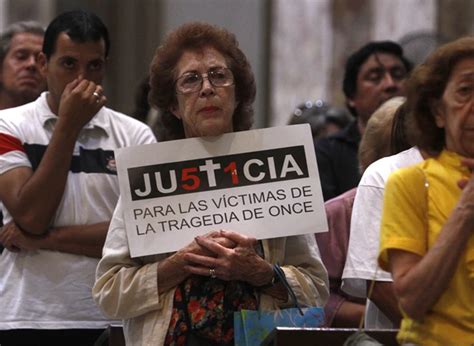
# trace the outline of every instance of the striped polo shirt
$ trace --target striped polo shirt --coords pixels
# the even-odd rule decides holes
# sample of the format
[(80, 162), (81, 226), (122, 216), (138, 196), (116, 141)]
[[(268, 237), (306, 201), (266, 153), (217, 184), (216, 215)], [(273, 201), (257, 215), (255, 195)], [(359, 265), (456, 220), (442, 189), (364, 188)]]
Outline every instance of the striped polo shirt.
[[(5, 250), (0, 257), (0, 304), (2, 312), (0, 316), (0, 330), (24, 328), (46, 329), (87, 328), (102, 328), (111, 323), (101, 313), (92, 300), (91, 291), (98, 260), (94, 258), (46, 250), (26, 251), (15, 253)], [(64, 194), (52, 223), (52, 227), (94, 224), (110, 220), (119, 196), (119, 187), (113, 150), (123, 147), (154, 143), (156, 139), (149, 127), (134, 119), (104, 106), (81, 131), (76, 142)], [(30, 167), (34, 172), (40, 163), (52, 135), (57, 119), (48, 106), (46, 97), (48, 93), (43, 93), (36, 101), (22, 106), (0, 111), (0, 175), (18, 167)], [(9, 212), (2, 206), (5, 223), (11, 220)]]

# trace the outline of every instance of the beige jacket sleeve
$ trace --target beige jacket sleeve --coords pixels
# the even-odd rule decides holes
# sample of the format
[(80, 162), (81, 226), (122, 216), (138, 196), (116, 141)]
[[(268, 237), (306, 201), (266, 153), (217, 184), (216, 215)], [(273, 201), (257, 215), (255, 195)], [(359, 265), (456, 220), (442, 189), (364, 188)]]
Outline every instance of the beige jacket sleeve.
[(150, 258), (143, 258), (131, 259), (129, 251), (128, 240), (123, 219), (123, 211), (120, 198), (113, 216), (103, 250), (103, 256), (98, 265), (96, 273), (96, 281), (92, 291), (93, 298), (104, 313), (110, 318), (128, 319), (143, 315), (151, 311), (163, 309), (163, 303), (166, 293), (160, 296), (158, 292), (157, 267), (160, 256), (150, 256)]
[[(285, 273), (288, 282), (294, 291), (300, 305), (305, 306), (314, 306), (323, 307), (327, 301), (329, 296), (329, 289), (328, 274), (321, 260), (318, 248), (313, 234), (303, 235), (271, 239), (263, 241), (264, 251), (267, 259), (271, 264), (279, 263)], [(268, 295), (262, 294), (261, 301), (261, 308), (265, 310), (270, 310), (279, 307), (283, 308), (292, 306), (293, 302), (290, 300), (283, 302), (276, 300)]]

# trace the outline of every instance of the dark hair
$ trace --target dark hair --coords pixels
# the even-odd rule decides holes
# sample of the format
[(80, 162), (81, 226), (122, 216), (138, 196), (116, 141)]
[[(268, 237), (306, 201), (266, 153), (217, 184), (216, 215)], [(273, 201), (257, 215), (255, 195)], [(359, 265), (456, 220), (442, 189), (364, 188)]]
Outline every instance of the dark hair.
[(458, 62), (465, 58), (474, 58), (474, 37), (464, 37), (450, 43), (445, 44), (434, 51), (423, 64), (417, 67), (407, 82), (407, 106), (411, 123), (409, 136), (413, 139), (413, 144), (432, 155), (436, 155), (441, 152), (445, 144), (445, 133), (444, 129), (437, 126), (435, 120), (435, 115), (432, 108), (440, 101), (450, 78), (452, 71)]
[[(399, 58), (408, 72), (411, 70), (412, 66), (410, 62), (403, 56), (403, 48), (398, 44), (391, 41), (375, 41), (367, 44), (362, 47), (351, 55), (346, 62), (343, 80), (343, 89), (346, 99), (351, 99), (357, 93), (357, 79), (360, 68), (366, 61), (369, 57), (376, 53), (384, 53), (393, 55)], [(353, 115), (357, 115), (355, 109), (348, 105), (349, 109)]]
[(57, 16), (49, 25), (46, 30), (42, 50), (48, 60), (55, 51), (57, 37), (63, 32), (67, 34), (73, 41), (82, 43), (90, 41), (98, 41), (103, 39), (105, 44), (105, 57), (108, 56), (110, 45), (108, 30), (99, 17), (92, 13), (82, 10), (75, 10), (73, 11), (65, 12)]
[(0, 67), (3, 63), (3, 61), (8, 52), (10, 48), (11, 42), (14, 36), (18, 34), (24, 33), (28, 33), (37, 35), (42, 37), (44, 34), (44, 30), (40, 23), (33, 21), (22, 21), (13, 23), (4, 30), (0, 36)]
[(253, 122), (253, 104), (256, 92), (254, 76), (247, 58), (240, 49), (235, 35), (224, 29), (207, 23), (193, 22), (181, 26), (167, 35), (161, 46), (158, 47), (150, 67), (150, 84), (151, 88), (149, 96), (150, 103), (158, 108), (161, 112), (161, 121), (167, 132), (166, 139), (173, 139), (184, 138), (184, 130), (182, 122), (171, 113), (170, 108), (177, 104), (174, 84), (176, 76), (175, 67), (183, 53), (187, 50), (199, 50), (208, 46), (212, 47), (224, 55), (228, 65), (234, 76), (236, 99), (238, 105), (233, 114), (233, 131), (249, 130)]

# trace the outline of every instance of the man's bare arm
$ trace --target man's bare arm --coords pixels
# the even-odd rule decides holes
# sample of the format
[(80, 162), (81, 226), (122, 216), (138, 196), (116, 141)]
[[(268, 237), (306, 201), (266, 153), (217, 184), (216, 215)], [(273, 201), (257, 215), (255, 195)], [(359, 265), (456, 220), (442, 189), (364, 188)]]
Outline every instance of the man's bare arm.
[(75, 142), (76, 136), (72, 135), (68, 136), (66, 132), (60, 133), (61, 127), (57, 127), (46, 152), (36, 172), (33, 173), (32, 168), (24, 167), (15, 168), (5, 173), (0, 176), (0, 198), (3, 202), (17, 224), (25, 231), (32, 234), (41, 234), (45, 232), (50, 224), (63, 195)]
[(356, 328), (359, 326), (360, 322), (364, 315), (365, 305), (347, 300), (345, 300), (341, 305), (337, 311), (332, 322), (331, 327), (338, 328)]
[(54, 228), (49, 231), (46, 236), (42, 248), (45, 249), (91, 257), (102, 258), (102, 249), (106, 238), (109, 225), (109, 222), (104, 222), (96, 224), (79, 226), (70, 226)]
[(109, 222), (105, 222), (90, 225), (78, 226), (69, 226), (54, 228), (45, 234), (40, 236), (30, 235), (25, 233), (13, 223), (10, 223), (5, 226), (0, 234), (0, 241), (9, 251), (28, 251), (42, 249), (62, 252), (99, 258), (102, 256), (102, 250), (108, 230)]
[[(371, 296), (370, 298), (385, 315), (397, 326), (399, 326), (402, 318), (401, 312), (400, 311), (392, 282), (375, 281)], [(367, 281), (368, 291), (372, 281)]]

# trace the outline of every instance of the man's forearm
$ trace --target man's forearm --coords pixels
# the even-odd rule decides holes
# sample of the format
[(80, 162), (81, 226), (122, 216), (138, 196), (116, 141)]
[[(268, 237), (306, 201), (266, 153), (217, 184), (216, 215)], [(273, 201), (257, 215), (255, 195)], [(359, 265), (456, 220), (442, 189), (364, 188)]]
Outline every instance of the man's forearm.
[(23, 170), (19, 172), (19, 176), (8, 176), (6, 181), (2, 181), (2, 185), (11, 184), (16, 190), (10, 190), (8, 194), (3, 196), (3, 201), (13, 217), (15, 221), (25, 232), (33, 234), (41, 234), (46, 231), (53, 217), (62, 198), (64, 192), (72, 156), (77, 135), (70, 131), (66, 131), (61, 127), (58, 120), (57, 127), (54, 132), (50, 143), (38, 167), (35, 172)]
[(355, 328), (359, 327), (360, 322), (364, 315), (365, 305), (347, 300), (344, 300), (337, 311), (332, 322), (331, 327), (338, 328)]
[(50, 250), (99, 258), (102, 256), (102, 249), (106, 238), (109, 222), (104, 222), (90, 225), (72, 226), (59, 227), (51, 229), (42, 241), (41, 248)]
[[(375, 281), (373, 289), (370, 298), (385, 315), (397, 326), (399, 326), (402, 318), (398, 303), (393, 286), (392, 282)], [(370, 290), (371, 281), (367, 281), (367, 289)]]

